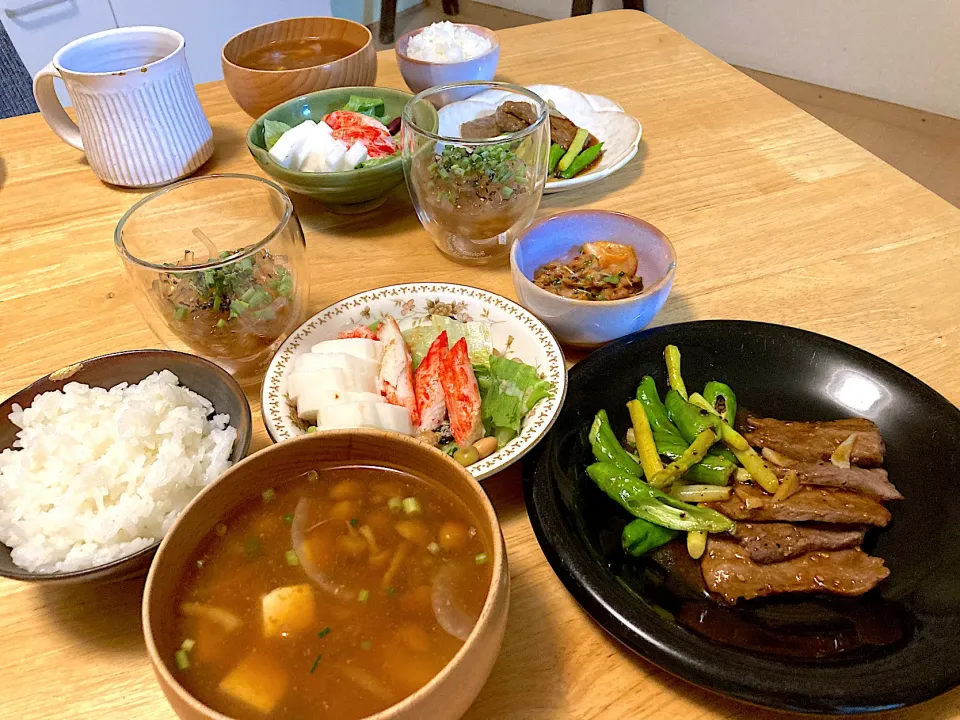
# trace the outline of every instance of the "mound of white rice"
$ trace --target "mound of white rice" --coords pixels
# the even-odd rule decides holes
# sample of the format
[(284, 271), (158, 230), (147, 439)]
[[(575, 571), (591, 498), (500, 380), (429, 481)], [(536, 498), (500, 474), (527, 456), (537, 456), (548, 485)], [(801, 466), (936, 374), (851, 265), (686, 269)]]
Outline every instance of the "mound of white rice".
[(0, 453), (0, 541), (12, 548), (12, 560), (20, 567), (39, 573), (81, 570), (106, 563), (146, 547), (162, 537), (189, 501), (227, 468), (236, 434), (227, 415), (208, 416), (214, 411), (211, 402), (180, 384), (176, 375), (165, 369), (132, 386), (124, 382), (108, 390), (77, 383), (67, 384), (62, 390), (40, 394), (26, 410), (15, 405), (10, 420), (21, 428), (15, 446)]
[(444, 21), (432, 24), (420, 32), (410, 37), (406, 50), (407, 56), (416, 60), (439, 63), (451, 63), (464, 61), (484, 54), (492, 48), (492, 43), (488, 38), (465, 27), (448, 21)]

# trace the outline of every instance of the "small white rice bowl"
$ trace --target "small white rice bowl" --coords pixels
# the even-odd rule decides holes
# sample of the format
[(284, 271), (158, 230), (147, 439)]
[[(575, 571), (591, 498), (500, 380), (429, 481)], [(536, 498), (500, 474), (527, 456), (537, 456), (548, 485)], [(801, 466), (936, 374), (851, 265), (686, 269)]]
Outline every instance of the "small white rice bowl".
[(0, 541), (10, 547), (13, 563), (33, 573), (50, 573), (82, 570), (108, 563), (146, 548), (161, 539), (187, 504), (206, 486), (230, 466), (229, 459), (237, 434), (226, 415), (214, 415), (211, 402), (180, 384), (176, 375), (165, 369), (132, 386), (124, 382), (108, 390), (69, 382), (62, 390), (39, 394), (25, 410), (16, 405), (9, 419), (20, 428), (13, 448), (0, 452)]

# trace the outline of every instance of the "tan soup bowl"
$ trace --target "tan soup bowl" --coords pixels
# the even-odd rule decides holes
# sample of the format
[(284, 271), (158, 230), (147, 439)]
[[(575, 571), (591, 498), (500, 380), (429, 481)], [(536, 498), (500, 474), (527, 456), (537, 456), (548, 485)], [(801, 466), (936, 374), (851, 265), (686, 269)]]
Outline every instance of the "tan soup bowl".
[(219, 520), (242, 500), (257, 496), (284, 477), (294, 477), (320, 465), (359, 464), (395, 468), (434, 479), (456, 494), (467, 505), (492, 550), (492, 583), (477, 623), (459, 652), (429, 683), (405, 699), (365, 720), (454, 720), (462, 716), (479, 693), (489, 675), (502, 644), (508, 615), (509, 577), (505, 546), (494, 509), (480, 485), (465, 469), (441, 452), (402, 435), (376, 430), (352, 429), (321, 431), (273, 445), (236, 464), (195, 498), (169, 531), (160, 546), (147, 579), (142, 608), (142, 621), (147, 651), (162, 690), (178, 716), (186, 720), (230, 720), (224, 715), (197, 701), (178, 683), (171, 668), (177, 647), (172, 636), (162, 631), (173, 623), (174, 601), (180, 580), (198, 545)]
[[(329, 88), (375, 85), (377, 73), (377, 57), (371, 33), (364, 25), (345, 19), (332, 17), (301, 17), (277, 21), (253, 27), (234, 36), (223, 47), (221, 57), (224, 80), (231, 95), (244, 111), (256, 118), (285, 101), (312, 92)], [(357, 51), (343, 58), (325, 64), (290, 70), (257, 70), (239, 65), (238, 60), (250, 51), (271, 43), (312, 37), (327, 40), (343, 40), (357, 47)]]

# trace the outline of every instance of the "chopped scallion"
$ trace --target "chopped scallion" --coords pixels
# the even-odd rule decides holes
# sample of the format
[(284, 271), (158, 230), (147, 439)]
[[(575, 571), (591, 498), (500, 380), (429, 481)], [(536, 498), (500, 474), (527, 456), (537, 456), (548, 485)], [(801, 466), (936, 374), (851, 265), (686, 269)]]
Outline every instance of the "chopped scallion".
[(385, 591), (388, 597), (392, 597), (396, 594), (396, 590), (394, 586), (390, 585), (388, 585), (385, 589)]
[(439, 545), (435, 542), (431, 542), (427, 547), (429, 552), (435, 555), (439, 553), (441, 549)]
[(183, 320), (187, 313), (188, 308), (184, 306), (179, 306), (175, 309), (174, 314), (175, 320), (180, 321), (178, 320)]
[(318, 654), (310, 669), (310, 673), (312, 674), (316, 669), (319, 663), (322, 658), (322, 654)]
[(216, 323), (216, 327), (219, 329), (225, 328), (227, 323), (224, 318), (220, 318)]
[(475, 556), (475, 561), (477, 565), (482, 565), (488, 563), (488, 555), (485, 553), (480, 553)]
[(175, 661), (178, 668), (183, 671), (190, 669), (190, 663), (187, 652), (182, 649), (175, 651)]
[(195, 641), (190, 638), (186, 638), (182, 643), (180, 649), (188, 653), (195, 647)]
[(318, 633), (318, 637), (322, 639), (323, 638), (331, 632), (331, 628), (329, 627), (325, 627)]
[(602, 278), (603, 282), (614, 284), (618, 284), (621, 276), (615, 275), (607, 275)]
[(309, 470), (306, 474), (307, 481), (312, 483), (317, 482), (319, 478), (319, 474), (313, 470)]
[(267, 490), (263, 491), (262, 496), (264, 502), (270, 502), (275, 498), (276, 494), (273, 488), (268, 488)]
[(421, 513), (421, 507), (419, 501), (414, 497), (409, 497), (402, 500), (402, 506), (403, 512), (407, 515), (416, 515)]
[(403, 499), (399, 497), (391, 497), (388, 501), (388, 508), (393, 512), (400, 512), (403, 507)]
[(288, 524), (292, 524), (294, 515), (290, 513), (286, 513), (282, 518), (284, 523)]
[(318, 430), (317, 426), (312, 425), (307, 428), (306, 432), (309, 433), (313, 433), (317, 431)]
[(358, 518), (352, 518), (348, 521), (351, 527), (356, 527), (359, 525), (360, 521)]
[(297, 566), (299, 563), (298, 556), (294, 550), (291, 549), (286, 551), (285, 555), (286, 563), (291, 566)]
[(359, 602), (365, 603), (369, 600), (370, 594), (369, 590), (365, 589), (361, 589), (358, 594), (357, 598)]

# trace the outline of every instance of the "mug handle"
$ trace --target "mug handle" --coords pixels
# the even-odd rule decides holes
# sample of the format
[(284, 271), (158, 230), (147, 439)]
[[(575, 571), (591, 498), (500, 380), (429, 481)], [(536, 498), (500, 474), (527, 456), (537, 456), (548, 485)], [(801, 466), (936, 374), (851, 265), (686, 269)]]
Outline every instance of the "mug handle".
[(48, 64), (36, 74), (33, 80), (33, 89), (35, 99), (43, 117), (54, 132), (66, 143), (79, 150), (84, 151), (80, 132), (78, 126), (66, 113), (56, 93), (54, 85), (54, 78), (62, 78), (59, 72), (52, 63)]

